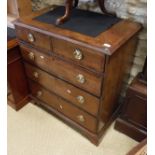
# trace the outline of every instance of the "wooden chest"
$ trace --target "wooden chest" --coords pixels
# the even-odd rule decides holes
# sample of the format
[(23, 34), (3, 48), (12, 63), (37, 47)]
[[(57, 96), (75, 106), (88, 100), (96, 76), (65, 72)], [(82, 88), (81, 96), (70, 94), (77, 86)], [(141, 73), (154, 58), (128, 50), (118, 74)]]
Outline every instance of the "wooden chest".
[[(62, 27), (58, 27), (53, 24), (37, 20), (36, 17), (37, 17), (49, 11), (50, 10), (43, 10), (38, 13), (34, 13), (28, 17), (20, 19), (15, 22), (16, 33), (18, 37), (22, 55), (25, 65), (26, 74), (29, 81), (29, 87), (31, 92), (30, 96), (40, 105), (57, 116), (70, 125), (75, 128), (88, 138), (92, 142), (97, 145), (99, 142), (105, 130), (113, 119), (116, 113), (116, 109), (118, 108), (118, 99), (125, 71), (131, 64), (130, 60), (131, 60), (135, 50), (137, 41), (136, 37), (141, 27), (140, 25), (129, 21), (120, 20), (112, 26), (95, 36), (91, 36)], [(78, 23), (80, 30), (80, 23)]]
[(20, 109), (30, 100), (29, 97), (28, 85), (26, 75), (24, 70), (24, 66), (20, 51), (20, 49), (16, 38), (15, 31), (14, 29), (7, 27), (7, 72), (8, 90), (8, 105), (9, 105), (16, 110), (18, 110)]
[(141, 80), (140, 77), (141, 74), (138, 74), (140, 75), (136, 77), (128, 89), (127, 93), (122, 110), (121, 111), (121, 115), (117, 118), (115, 126), (115, 129), (125, 134), (138, 141), (141, 141), (146, 138), (147, 134), (147, 87), (146, 82), (143, 81), (145, 80)]

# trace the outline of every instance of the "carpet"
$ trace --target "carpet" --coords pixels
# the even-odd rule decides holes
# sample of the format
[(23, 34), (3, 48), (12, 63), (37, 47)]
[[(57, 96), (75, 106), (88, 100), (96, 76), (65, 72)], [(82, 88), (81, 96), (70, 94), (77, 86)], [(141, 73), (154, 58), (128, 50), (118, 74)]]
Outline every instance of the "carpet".
[(124, 155), (133, 147), (139, 143), (113, 129), (114, 122), (108, 130), (102, 141), (98, 147), (95, 146), (91, 143), (85, 138), (68, 126), (63, 123), (63, 122), (52, 116), (48, 113), (40, 108), (30, 103), (17, 112), (8, 106), (8, 155)]

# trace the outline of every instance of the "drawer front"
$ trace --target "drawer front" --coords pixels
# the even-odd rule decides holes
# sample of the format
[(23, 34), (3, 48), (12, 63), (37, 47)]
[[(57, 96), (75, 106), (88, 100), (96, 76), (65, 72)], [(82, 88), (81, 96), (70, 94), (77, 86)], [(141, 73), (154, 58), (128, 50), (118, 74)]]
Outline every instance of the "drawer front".
[[(47, 73), (31, 65), (25, 63), (26, 73), (28, 77), (29, 78), (37, 82), (44, 87), (60, 96), (61, 96), (67, 100), (71, 102), (77, 106), (92, 114), (96, 116), (98, 112), (99, 104), (99, 99), (77, 88), (55, 77), (50, 75)], [(36, 75), (33, 73), (38, 73), (38, 77), (33, 76)]]
[(37, 66), (46, 71), (48, 71), (48, 66), (50, 59), (48, 55), (41, 53), (35, 51), (37, 50), (34, 50), (22, 45), (20, 45), (22, 57), (25, 58), (23, 59), (32, 64), (38, 65)]
[[(77, 86), (78, 87), (83, 89), (97, 96), (100, 96), (101, 91), (102, 75), (93, 73), (93, 72), (87, 70), (75, 65), (69, 63), (54, 56), (44, 55), (46, 54), (41, 53), (34, 49), (33, 50), (27, 47), (24, 49), (24, 51), (22, 47), (22, 53), (31, 52), (34, 54), (34, 61), (29, 60), (28, 55), (29, 54), (23, 54), (24, 59), (25, 59), (34, 64), (56, 76)], [(41, 57), (42, 55), (44, 58), (43, 60)]]
[(104, 54), (97, 52), (92, 50), (75, 44), (62, 40), (54, 38), (52, 39), (53, 47), (53, 52), (54, 52), (59, 55), (67, 59), (69, 59), (78, 64), (89, 69), (91, 69), (95, 70), (99, 72), (103, 72), (104, 68), (105, 58)]
[(84, 69), (80, 67), (69, 63), (55, 57), (51, 57), (49, 68), (49, 71), (53, 74), (64, 80), (68, 81), (68, 82), (73, 84), (80, 88), (81, 88), (97, 96), (100, 96), (101, 92), (102, 76), (89, 71), (85, 70)]
[(40, 48), (45, 49), (44, 53), (45, 52), (47, 52), (51, 51), (51, 41), (50, 37), (41, 33), (28, 29), (17, 26), (16, 27), (16, 31), (17, 37), (21, 40), (26, 42), (32, 45), (36, 46)]
[(63, 114), (72, 120), (76, 122), (82, 126), (93, 132), (96, 132), (97, 120), (95, 118), (81, 110), (77, 108), (71, 104), (70, 104), (66, 101), (50, 92), (46, 90), (37, 84), (30, 81), (30, 88), (33, 96), (39, 99), (45, 103), (46, 104), (57, 110), (61, 113)]

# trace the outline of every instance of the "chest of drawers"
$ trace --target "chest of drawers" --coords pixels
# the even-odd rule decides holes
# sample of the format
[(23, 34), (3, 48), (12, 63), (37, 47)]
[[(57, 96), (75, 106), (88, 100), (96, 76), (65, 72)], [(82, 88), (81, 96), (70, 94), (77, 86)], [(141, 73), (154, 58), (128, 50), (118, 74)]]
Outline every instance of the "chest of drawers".
[(120, 116), (116, 119), (115, 129), (119, 131), (136, 140), (137, 141), (141, 141), (147, 137), (147, 86), (145, 81), (145, 83), (141, 81), (140, 80), (138, 76), (137, 76), (132, 83), (128, 89), (126, 97), (124, 101)]
[(16, 38), (15, 31), (14, 29), (7, 27), (7, 72), (8, 90), (7, 102), (8, 104), (9, 105), (16, 110), (18, 110), (20, 109), (29, 102), (29, 93), (28, 89), (27, 80), (24, 70), (24, 67), (21, 55), (19, 46)]
[(48, 10), (43, 10), (38, 13), (34, 13), (28, 17), (20, 19), (15, 22), (16, 33), (20, 44), (21, 52), (25, 66), (26, 75), (29, 82), (30, 95), (37, 103), (68, 124), (79, 131), (89, 139), (93, 143), (97, 145), (106, 129), (115, 116), (118, 106), (118, 99), (124, 74), (126, 70), (130, 65), (130, 61), (135, 50), (137, 37), (136, 36), (140, 29), (141, 28), (139, 24), (133, 23), (128, 21), (120, 20), (115, 24), (94, 37), (87, 35), (51, 24), (37, 20), (36, 17), (46, 13)]
[(128, 88), (126, 96), (124, 100), (124, 103), (121, 109), (120, 116), (116, 119), (115, 128), (117, 130), (138, 141), (141, 141), (147, 137), (147, 57), (143, 68), (143, 71), (137, 75)]

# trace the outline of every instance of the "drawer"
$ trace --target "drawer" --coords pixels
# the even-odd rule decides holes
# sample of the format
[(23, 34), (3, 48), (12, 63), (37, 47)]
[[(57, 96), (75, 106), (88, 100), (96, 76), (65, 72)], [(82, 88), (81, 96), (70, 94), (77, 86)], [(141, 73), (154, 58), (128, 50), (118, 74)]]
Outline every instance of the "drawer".
[(50, 106), (66, 116), (72, 120), (76, 122), (82, 126), (93, 132), (96, 132), (97, 122), (97, 120), (92, 116), (77, 108), (71, 104), (70, 104), (66, 101), (56, 95), (55, 95), (52, 93), (51, 93), (40, 86), (38, 84), (31, 81), (29, 82), (32, 95), (42, 101), (46, 104)]
[(31, 48), (29, 48), (23, 45), (20, 45), (22, 57), (25, 58), (23, 59), (32, 64), (38, 65), (37, 66), (46, 71), (48, 71), (48, 65), (50, 60), (48, 55), (47, 55), (43, 53), (38, 52), (35, 50)]
[[(71, 102), (80, 108), (81, 108), (90, 113), (93, 115), (97, 116), (99, 105), (99, 100), (98, 98), (91, 95), (90, 94), (83, 91), (82, 90), (75, 87), (53, 76), (52, 76), (45, 72), (31, 65), (25, 63), (26, 73), (28, 77), (29, 78), (37, 82), (44, 87), (49, 90), (53, 92)], [(39, 74), (38, 75), (38, 77), (35, 76), (35, 73)]]
[(66, 41), (54, 38), (52, 38), (53, 48), (53, 52), (54, 52), (59, 55), (69, 60), (71, 60), (77, 64), (87, 68), (95, 70), (99, 72), (103, 72), (104, 70), (105, 59), (105, 55), (99, 52), (91, 50), (91, 49), (80, 46)]
[(88, 92), (93, 94), (97, 96), (100, 96), (101, 92), (102, 76), (103, 75), (93, 73), (78, 66), (74, 65), (62, 60), (55, 57), (50, 57), (49, 71), (50, 73), (55, 75), (61, 79), (62, 79), (71, 83), (78, 87), (87, 91)]
[[(34, 64), (56, 76), (63, 80), (68, 81), (68, 82), (73, 84), (80, 88), (81, 88), (97, 96), (100, 96), (101, 90), (102, 79), (102, 75), (101, 74), (97, 74), (93, 72), (87, 70), (78, 66), (67, 62), (57, 57), (50, 55), (52, 56), (47, 55), (37, 51), (37, 50), (26, 47), (22, 48), (22, 54), (25, 60), (26, 60)], [(34, 54), (31, 55), (34, 55), (34, 59), (30, 60), (29, 55), (30, 52)], [(42, 58), (43, 56), (43, 60)], [(28, 54), (25, 54), (26, 53)]]
[(41, 33), (28, 29), (22, 27), (16, 26), (16, 31), (17, 37), (21, 40), (26, 42), (39, 48), (45, 49), (44, 53), (45, 52), (48, 52), (48, 54), (50, 50), (51, 52), (51, 41), (50, 37)]

